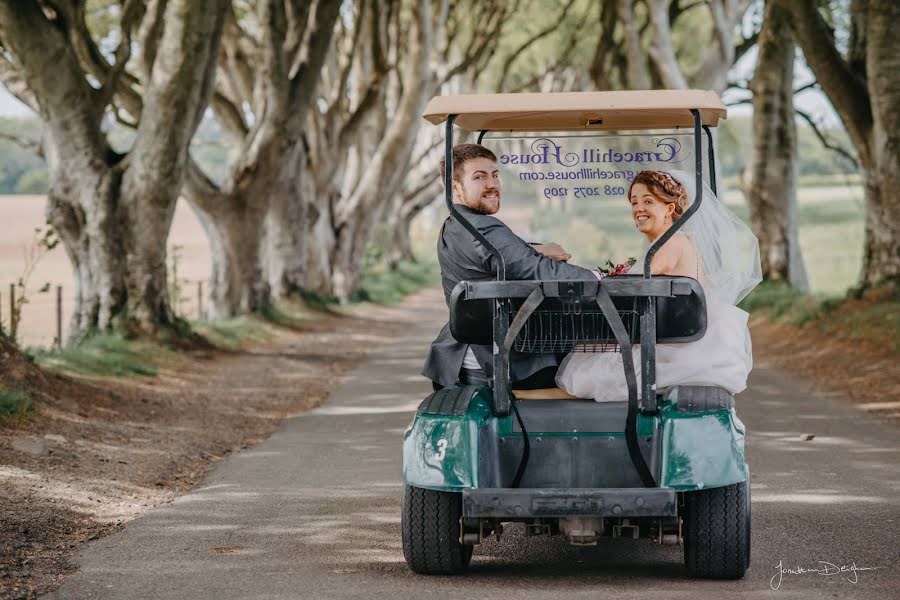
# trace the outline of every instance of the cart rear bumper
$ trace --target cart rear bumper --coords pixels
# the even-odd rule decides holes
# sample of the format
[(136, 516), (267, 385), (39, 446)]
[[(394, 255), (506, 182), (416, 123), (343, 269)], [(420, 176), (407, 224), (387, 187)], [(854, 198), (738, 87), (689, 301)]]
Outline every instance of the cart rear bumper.
[(509, 518), (582, 516), (603, 517), (677, 517), (676, 490), (661, 488), (574, 488), (570, 489), (540, 488), (523, 489), (517, 488), (475, 488), (463, 491), (463, 516), (475, 518)]

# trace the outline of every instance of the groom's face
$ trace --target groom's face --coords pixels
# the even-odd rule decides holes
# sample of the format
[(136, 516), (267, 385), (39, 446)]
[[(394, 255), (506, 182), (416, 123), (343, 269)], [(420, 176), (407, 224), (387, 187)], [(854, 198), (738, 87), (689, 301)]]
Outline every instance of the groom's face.
[(465, 162), (462, 166), (462, 177), (458, 180), (454, 177), (453, 186), (453, 192), (454, 202), (462, 204), (481, 214), (491, 215), (496, 213), (500, 208), (501, 188), (498, 169), (495, 162), (487, 158), (475, 158)]

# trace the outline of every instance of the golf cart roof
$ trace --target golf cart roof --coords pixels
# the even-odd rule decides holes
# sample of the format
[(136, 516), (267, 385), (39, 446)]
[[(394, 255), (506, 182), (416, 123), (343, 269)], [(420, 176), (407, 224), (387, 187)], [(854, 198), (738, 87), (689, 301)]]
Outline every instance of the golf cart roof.
[(433, 97), (424, 111), (424, 118), (434, 125), (446, 120), (450, 114), (456, 115), (455, 124), (468, 130), (511, 131), (583, 131), (639, 129), (661, 129), (679, 127), (693, 127), (694, 123), (690, 109), (699, 110), (703, 125), (715, 127), (720, 119), (727, 118), (727, 109), (715, 92), (704, 90), (644, 90), (640, 91), (606, 91), (584, 92), (476, 94), (464, 94)]

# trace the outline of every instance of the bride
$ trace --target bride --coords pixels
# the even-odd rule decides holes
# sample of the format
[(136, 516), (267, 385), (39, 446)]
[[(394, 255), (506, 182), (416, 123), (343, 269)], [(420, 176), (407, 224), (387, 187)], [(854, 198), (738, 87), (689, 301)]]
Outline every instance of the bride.
[[(719, 386), (734, 394), (745, 389), (747, 377), (752, 367), (751, 341), (747, 325), (748, 314), (735, 305), (761, 281), (758, 241), (749, 228), (728, 210), (704, 183), (702, 201), (698, 209), (652, 258), (650, 266), (652, 275), (688, 276), (696, 279), (704, 289), (707, 307), (707, 330), (702, 338), (693, 342), (677, 344), (657, 344), (656, 349), (656, 382), (658, 391), (674, 385)], [(634, 224), (651, 245), (681, 218), (695, 198), (695, 175), (682, 171), (640, 171), (630, 185), (628, 193)], [(574, 396), (602, 401), (620, 401), (628, 398), (628, 394), (621, 354), (572, 352), (564, 359), (556, 377), (557, 385)], [(640, 382), (640, 348), (634, 349), (636, 376)], [(643, 259), (636, 262), (629, 273), (643, 273)]]

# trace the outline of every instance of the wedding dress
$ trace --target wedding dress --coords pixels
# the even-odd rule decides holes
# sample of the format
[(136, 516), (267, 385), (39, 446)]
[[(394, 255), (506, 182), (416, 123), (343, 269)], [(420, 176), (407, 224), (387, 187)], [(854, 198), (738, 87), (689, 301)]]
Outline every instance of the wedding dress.
[[(694, 245), (700, 261), (697, 279), (703, 287), (707, 306), (707, 328), (704, 336), (697, 341), (677, 344), (657, 344), (656, 349), (656, 386), (658, 392), (675, 385), (719, 386), (734, 394), (745, 389), (748, 375), (752, 367), (751, 341), (748, 326), (748, 314), (735, 305), (761, 280), (758, 244), (750, 229), (722, 205), (705, 184), (704, 195), (698, 210), (675, 235), (685, 235)], [(619, 352), (590, 353), (573, 351), (562, 362), (556, 378), (557, 385), (569, 393), (582, 398), (591, 398), (599, 402), (627, 400), (628, 394), (622, 357)], [(694, 199), (693, 176), (683, 172), (669, 172), (686, 186), (689, 198)], [(633, 353), (637, 382), (640, 387), (641, 375), (640, 347), (634, 346)], [(642, 259), (631, 268), (631, 273), (643, 273)]]
[[(735, 394), (745, 389), (747, 377), (752, 367), (752, 354), (747, 312), (707, 294), (707, 327), (705, 335), (697, 341), (677, 344), (657, 344), (656, 349), (656, 382), (658, 392), (675, 385), (697, 385), (722, 387)], [(556, 378), (557, 385), (569, 393), (582, 398), (591, 398), (600, 401), (627, 401), (628, 395), (621, 352), (590, 353), (586, 352), (571, 352), (562, 362)], [(633, 350), (636, 377), (639, 385), (641, 374), (640, 348), (636, 345)]]

